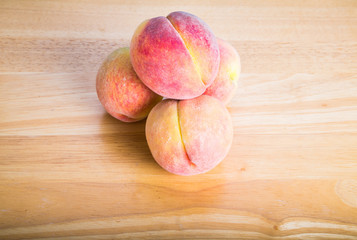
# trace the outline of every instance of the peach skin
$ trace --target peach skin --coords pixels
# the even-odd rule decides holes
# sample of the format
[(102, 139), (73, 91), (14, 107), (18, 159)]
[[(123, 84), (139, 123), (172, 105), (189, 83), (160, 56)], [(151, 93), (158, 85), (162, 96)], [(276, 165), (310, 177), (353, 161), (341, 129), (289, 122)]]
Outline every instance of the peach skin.
[(134, 122), (146, 118), (150, 111), (156, 104), (162, 100), (162, 97), (153, 92), (142, 83), (134, 71), (130, 61), (129, 48), (120, 48), (111, 53), (105, 60), (99, 69), (96, 80), (96, 88), (98, 97), (101, 103), (109, 114), (118, 119), (125, 122)]
[(191, 14), (183, 12), (174, 12), (165, 17), (157, 17), (144, 21), (136, 30), (131, 40), (130, 53), (132, 63), (136, 72), (145, 85), (158, 94), (167, 98), (180, 99), (188, 99), (196, 97), (204, 93), (206, 89), (213, 81), (218, 73), (219, 63), (219, 50), (217, 41), (214, 35), (206, 23), (199, 18)]
[(224, 159), (228, 152), (232, 143), (233, 135), (233, 130), (231, 118), (229, 112), (220, 101), (205, 94), (193, 99), (177, 101), (168, 99), (164, 100), (155, 106), (150, 113), (147, 119), (146, 126), (146, 137), (151, 153), (158, 164), (167, 171), (179, 175), (193, 175), (203, 173), (212, 169)]
[(240, 58), (238, 53), (232, 45), (225, 41), (221, 39), (217, 38), (218, 43), (220, 51), (220, 64), (218, 73), (216, 78), (212, 84), (207, 88), (204, 94), (212, 96), (220, 100), (226, 105), (231, 101), (237, 89), (237, 82), (241, 71)]

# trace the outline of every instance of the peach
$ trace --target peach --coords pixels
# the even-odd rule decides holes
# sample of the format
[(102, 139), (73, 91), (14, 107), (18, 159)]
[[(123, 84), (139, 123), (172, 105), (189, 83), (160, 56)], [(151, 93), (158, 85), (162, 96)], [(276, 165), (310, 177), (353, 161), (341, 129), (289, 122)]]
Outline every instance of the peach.
[(152, 90), (158, 94), (167, 98), (180, 99), (188, 99), (196, 97), (204, 93), (206, 89), (213, 81), (218, 73), (219, 63), (219, 50), (217, 40), (208, 25), (199, 18), (191, 14), (183, 12), (174, 12), (165, 17), (158, 17), (147, 20), (140, 24), (136, 30), (131, 40), (130, 53), (132, 63), (135, 70), (142, 81)]
[(120, 48), (111, 53), (105, 60), (99, 69), (96, 80), (96, 88), (98, 97), (101, 103), (109, 114), (118, 119), (125, 122), (134, 122), (146, 118), (150, 111), (158, 102), (162, 100), (162, 97), (153, 92), (141, 82), (132, 67), (130, 60), (129, 48)]
[(212, 96), (220, 100), (225, 104), (229, 103), (233, 97), (237, 89), (237, 82), (241, 71), (240, 58), (238, 53), (232, 45), (225, 41), (217, 38), (218, 43), (220, 52), (220, 64), (218, 73), (216, 78), (210, 86), (206, 90), (204, 94)]
[(167, 171), (179, 175), (193, 175), (206, 172), (212, 169), (224, 159), (228, 152), (232, 143), (233, 135), (232, 121), (229, 112), (220, 101), (210, 96), (202, 95), (196, 98), (181, 101), (168, 99), (164, 100), (155, 106), (150, 113), (147, 119), (146, 126), (146, 137), (150, 151), (158, 164)]

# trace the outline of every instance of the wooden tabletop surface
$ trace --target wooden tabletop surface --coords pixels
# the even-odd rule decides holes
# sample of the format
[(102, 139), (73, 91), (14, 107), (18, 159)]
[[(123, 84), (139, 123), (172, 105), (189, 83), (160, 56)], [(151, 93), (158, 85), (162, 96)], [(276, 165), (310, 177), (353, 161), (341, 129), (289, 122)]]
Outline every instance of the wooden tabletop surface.
[[(230, 1), (226, 0), (208, 1), (177, 0), (173, 1), (91, 1), (9, 1), (0, 1), (0, 239), (278, 239), (357, 239), (357, 1), (294, 1)], [(209, 24), (216, 35), (230, 42), (240, 52), (242, 68), (238, 91), (228, 108), (233, 118), (234, 138), (232, 148), (223, 162), (209, 173), (188, 177), (176, 176), (165, 171), (157, 165), (151, 155), (145, 139), (145, 121), (129, 124), (123, 123), (107, 115), (96, 97), (95, 86), (96, 73), (104, 57), (118, 47), (128, 46), (132, 35), (138, 24), (148, 18), (164, 15), (177, 10), (188, 11), (202, 18)]]

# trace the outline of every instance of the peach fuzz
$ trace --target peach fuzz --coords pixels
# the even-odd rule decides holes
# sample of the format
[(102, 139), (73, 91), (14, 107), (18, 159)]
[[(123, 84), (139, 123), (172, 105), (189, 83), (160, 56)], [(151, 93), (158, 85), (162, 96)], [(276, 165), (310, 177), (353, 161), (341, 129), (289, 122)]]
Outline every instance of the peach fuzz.
[(162, 97), (153, 92), (142, 83), (134, 71), (130, 61), (129, 48), (120, 48), (111, 53), (105, 60), (99, 69), (96, 80), (96, 88), (98, 97), (101, 103), (109, 114), (118, 119), (125, 122), (134, 122), (146, 118), (150, 111), (156, 104), (162, 100)]
[(203, 173), (212, 169), (224, 159), (228, 152), (232, 143), (233, 135), (233, 130), (231, 118), (229, 112), (219, 100), (209, 96), (202, 95), (194, 99), (177, 101), (168, 99), (164, 100), (155, 106), (150, 113), (147, 119), (146, 126), (146, 137), (151, 153), (158, 164), (167, 171), (179, 175), (193, 175)]
[(218, 73), (219, 63), (219, 50), (217, 41), (214, 35), (206, 23), (199, 18), (191, 14), (183, 12), (174, 12), (165, 17), (157, 17), (144, 21), (136, 30), (131, 40), (130, 53), (132, 63), (135, 70), (142, 81), (151, 89), (158, 94), (167, 98), (180, 99), (188, 99), (196, 97), (204, 93), (206, 89), (213, 81)]
[(233, 46), (227, 42), (221, 39), (217, 38), (218, 43), (220, 52), (220, 64), (218, 73), (216, 78), (212, 84), (207, 88), (204, 94), (212, 96), (218, 99), (224, 103), (224, 104), (228, 104), (232, 99), (237, 89), (237, 84), (241, 69), (240, 60), (239, 54)]

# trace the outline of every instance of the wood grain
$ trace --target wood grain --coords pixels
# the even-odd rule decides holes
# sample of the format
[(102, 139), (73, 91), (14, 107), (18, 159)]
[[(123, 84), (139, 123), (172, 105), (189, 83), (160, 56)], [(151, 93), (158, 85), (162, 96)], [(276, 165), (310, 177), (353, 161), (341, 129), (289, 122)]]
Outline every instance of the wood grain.
[[(0, 239), (357, 239), (357, 1), (208, 1), (110, 1), (89, 1), (1, 1), (0, 7)], [(122, 123), (107, 115), (97, 99), (95, 88), (96, 71), (106, 55), (116, 48), (128, 45), (132, 34), (138, 24), (146, 18), (167, 14), (176, 10), (189, 11), (203, 18), (212, 28), (216, 34), (232, 43), (241, 54), (242, 68), (238, 92), (228, 108), (232, 116), (235, 136), (231, 152), (221, 164), (206, 174), (188, 177), (175, 176), (164, 171), (153, 160), (145, 140), (145, 121), (131, 124)]]

